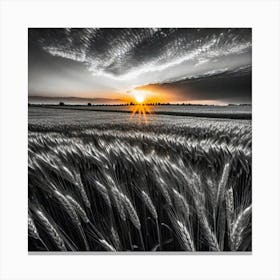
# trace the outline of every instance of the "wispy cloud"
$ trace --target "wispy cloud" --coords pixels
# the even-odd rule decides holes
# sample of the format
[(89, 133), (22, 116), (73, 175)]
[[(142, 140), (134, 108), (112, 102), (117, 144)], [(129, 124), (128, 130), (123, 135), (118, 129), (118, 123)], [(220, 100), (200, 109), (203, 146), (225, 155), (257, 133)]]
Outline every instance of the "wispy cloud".
[(226, 66), (229, 71), (251, 63), (251, 29), (163, 29), (159, 28), (153, 29), (67, 29), (47, 29), (39, 32), (35, 30), (30, 33), (34, 36), (41, 48), (53, 56), (67, 59), (85, 64), (93, 77), (102, 77), (105, 82), (115, 84), (119, 87), (127, 88), (152, 83), (160, 83), (172, 80), (178, 80), (182, 77), (202, 76), (206, 74), (222, 71)]

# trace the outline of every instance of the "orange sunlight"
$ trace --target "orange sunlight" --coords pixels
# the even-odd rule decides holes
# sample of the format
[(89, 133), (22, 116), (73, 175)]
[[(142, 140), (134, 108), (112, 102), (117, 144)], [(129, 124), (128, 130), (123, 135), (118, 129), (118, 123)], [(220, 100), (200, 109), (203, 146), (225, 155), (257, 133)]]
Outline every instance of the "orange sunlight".
[(135, 99), (136, 102), (140, 104), (144, 103), (144, 102), (146, 98), (149, 94), (149, 92), (144, 90), (132, 90), (131, 93)]
[(148, 120), (147, 119), (146, 114), (151, 114), (151, 110), (150, 110), (149, 106), (145, 105), (145, 103), (148, 103), (152, 94), (152, 92), (145, 90), (137, 89), (135, 89), (130, 92), (131, 96), (134, 100), (132, 103), (134, 104), (135, 102), (135, 105), (131, 107), (132, 114), (131, 115), (130, 119), (134, 117), (136, 115), (138, 115), (139, 122), (143, 122), (141, 121), (143, 120), (145, 124), (148, 124)]

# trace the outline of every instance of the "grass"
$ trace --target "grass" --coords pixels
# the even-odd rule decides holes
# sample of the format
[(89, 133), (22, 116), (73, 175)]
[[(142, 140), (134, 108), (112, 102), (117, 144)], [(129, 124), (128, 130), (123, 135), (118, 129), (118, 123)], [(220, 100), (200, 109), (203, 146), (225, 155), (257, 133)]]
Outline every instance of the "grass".
[(211, 126), (157, 126), (117, 125), (78, 127), (71, 128), (64, 126), (53, 128), (33, 125), (29, 127), (29, 207), (28, 226), (30, 251), (251, 251), (251, 202), (251, 126), (233, 125), (225, 126), (218, 121)]

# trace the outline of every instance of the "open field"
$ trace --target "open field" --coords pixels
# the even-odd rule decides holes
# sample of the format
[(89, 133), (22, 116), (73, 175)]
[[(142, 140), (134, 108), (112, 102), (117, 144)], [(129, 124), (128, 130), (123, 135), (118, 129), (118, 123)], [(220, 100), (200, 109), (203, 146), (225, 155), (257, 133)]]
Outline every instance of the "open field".
[[(252, 109), (251, 105), (235, 106), (200, 106), (194, 105), (190, 106), (176, 105), (164, 105), (158, 106), (142, 105), (145, 110), (148, 114), (159, 115), (166, 115), (192, 117), (216, 118), (237, 119), (245, 119), (250, 120), (252, 116)], [(96, 105), (92, 106), (78, 105), (67, 105), (63, 106), (53, 105), (43, 105), (44, 108), (48, 108), (59, 109), (63, 110), (90, 111), (120, 113), (130, 113), (134, 110), (136, 106), (114, 105)], [(42, 107), (42, 105), (36, 105), (32, 105), (33, 108), (37, 106)]]
[[(28, 158), (29, 215), (28, 219), (29, 251), (221, 251), (252, 251), (251, 229), (252, 199), (252, 133), (250, 120), (237, 119), (205, 118), (180, 116), (172, 109), (170, 114), (157, 114), (147, 115), (144, 121), (142, 115), (131, 116), (123, 113), (34, 107), (29, 108)], [(205, 109), (212, 111), (213, 106)], [(160, 111), (162, 107), (152, 109)]]

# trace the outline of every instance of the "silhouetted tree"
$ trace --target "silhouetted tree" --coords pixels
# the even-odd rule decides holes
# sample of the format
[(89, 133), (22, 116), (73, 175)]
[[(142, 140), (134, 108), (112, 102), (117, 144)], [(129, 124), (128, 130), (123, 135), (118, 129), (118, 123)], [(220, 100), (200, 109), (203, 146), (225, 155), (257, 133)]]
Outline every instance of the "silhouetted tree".
[(65, 105), (64, 102), (60, 102), (59, 105), (60, 106), (64, 106)]
[(91, 106), (91, 103), (88, 103), (88, 106)]

